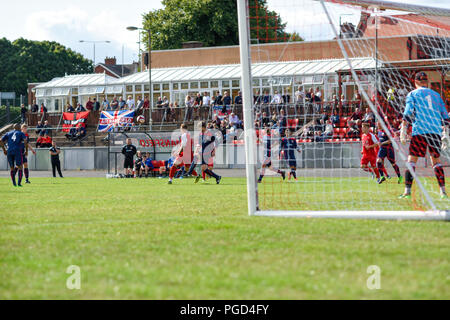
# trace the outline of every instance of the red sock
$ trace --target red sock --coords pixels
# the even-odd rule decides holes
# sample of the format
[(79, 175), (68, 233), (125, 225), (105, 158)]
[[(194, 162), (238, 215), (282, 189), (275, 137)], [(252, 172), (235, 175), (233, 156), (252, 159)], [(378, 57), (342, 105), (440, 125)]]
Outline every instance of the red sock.
[(169, 177), (171, 179), (173, 179), (176, 173), (177, 169), (178, 168), (174, 165), (170, 168)]
[(202, 173), (202, 177), (204, 181), (206, 178), (206, 174), (203, 170)]
[(386, 177), (388, 177), (389, 176), (387, 171), (385, 167), (383, 167), (383, 171)]
[(374, 168), (372, 169), (378, 179), (380, 178), (380, 174), (378, 168)]

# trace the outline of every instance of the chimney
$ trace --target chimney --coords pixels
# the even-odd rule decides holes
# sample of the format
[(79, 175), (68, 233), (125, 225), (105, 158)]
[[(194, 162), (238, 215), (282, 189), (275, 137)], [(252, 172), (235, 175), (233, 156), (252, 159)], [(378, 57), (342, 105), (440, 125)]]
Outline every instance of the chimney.
[(116, 65), (117, 62), (115, 57), (106, 57), (105, 60), (105, 65)]

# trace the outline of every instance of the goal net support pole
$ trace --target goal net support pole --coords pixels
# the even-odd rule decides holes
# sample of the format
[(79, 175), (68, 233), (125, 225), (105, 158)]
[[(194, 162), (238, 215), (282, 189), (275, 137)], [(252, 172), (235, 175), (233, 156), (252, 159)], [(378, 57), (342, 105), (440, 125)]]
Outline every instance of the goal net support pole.
[(248, 15), (248, 4), (246, 0), (237, 0), (239, 27), (240, 51), (240, 56), (242, 75), (243, 101), (244, 133), (245, 131), (246, 165), (247, 191), (248, 197), (248, 207), (249, 215), (254, 215), (258, 209), (258, 198), (256, 174), (256, 165), (257, 161), (256, 148), (256, 133), (253, 126), (253, 100), (252, 93), (251, 70), (250, 40)]

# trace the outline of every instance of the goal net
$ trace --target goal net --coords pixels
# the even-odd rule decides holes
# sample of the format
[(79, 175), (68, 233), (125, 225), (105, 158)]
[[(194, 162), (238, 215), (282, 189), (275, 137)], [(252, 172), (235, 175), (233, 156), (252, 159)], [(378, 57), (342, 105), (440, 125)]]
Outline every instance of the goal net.
[[(251, 215), (398, 219), (449, 219), (450, 202), (445, 193), (445, 175), (450, 164), (450, 147), (446, 148), (445, 120), (448, 116), (450, 100), (450, 8), (429, 8), (382, 1), (361, 1), (339, 0), (326, 1), (298, 0), (238, 0), (239, 26), (240, 37), (249, 210)], [(435, 92), (423, 90), (408, 96), (416, 88), (417, 78)], [(408, 159), (410, 155), (418, 156), (418, 160)]]

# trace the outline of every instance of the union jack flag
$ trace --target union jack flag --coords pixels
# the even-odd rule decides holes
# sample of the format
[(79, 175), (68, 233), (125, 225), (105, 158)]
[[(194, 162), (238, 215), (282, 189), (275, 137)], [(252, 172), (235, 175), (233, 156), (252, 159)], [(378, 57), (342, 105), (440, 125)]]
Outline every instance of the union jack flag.
[(124, 128), (133, 126), (134, 122), (135, 111), (131, 110), (123, 110), (121, 111), (102, 111), (99, 121), (98, 132), (112, 132), (116, 128)]

